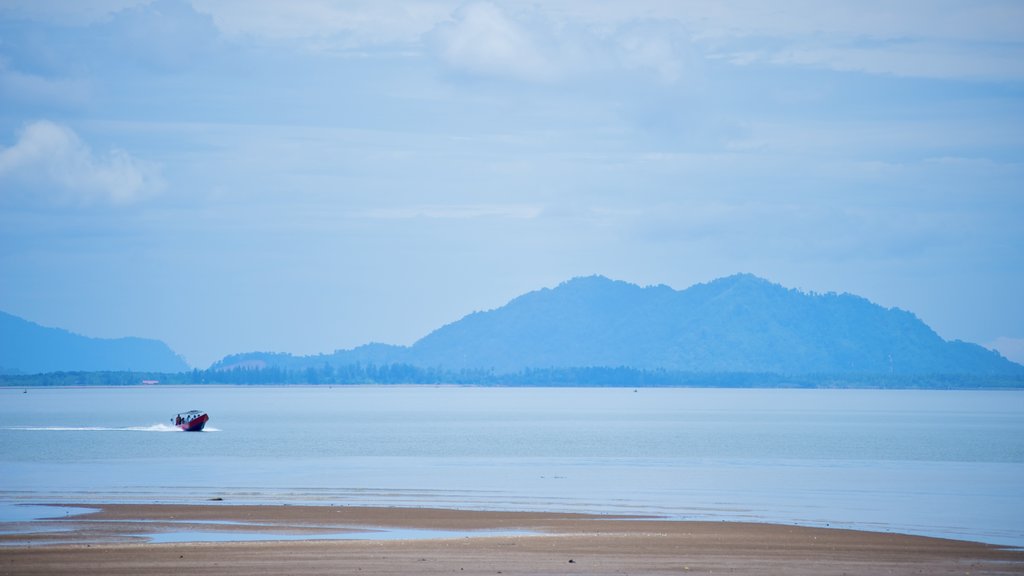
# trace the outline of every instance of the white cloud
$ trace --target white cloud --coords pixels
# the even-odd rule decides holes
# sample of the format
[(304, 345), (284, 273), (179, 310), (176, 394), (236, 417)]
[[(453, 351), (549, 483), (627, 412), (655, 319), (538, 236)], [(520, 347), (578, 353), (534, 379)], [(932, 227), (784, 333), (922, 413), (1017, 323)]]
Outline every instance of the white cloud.
[(98, 202), (117, 204), (128, 204), (158, 192), (163, 186), (157, 165), (134, 158), (125, 151), (114, 149), (98, 158), (86, 143), (70, 128), (50, 121), (37, 121), (26, 126), (13, 146), (0, 149), (0, 182), (6, 181), (5, 189), (10, 193), (18, 189), (35, 190), (55, 202), (86, 204)]
[(228, 36), (237, 37), (251, 36), (280, 40), (323, 38), (341, 34), (352, 37), (355, 42), (366, 44), (399, 43), (413, 42), (448, 18), (459, 3), (448, 0), (418, 0), (414, 2), (391, 2), (376, 0), (349, 0), (342, 2), (331, 0), (294, 0), (284, 3), (274, 0), (191, 0), (197, 11), (211, 15), (219, 29)]
[[(916, 77), (1019, 78), (1023, 77), (1024, 3), (1014, 0), (857, 0), (764, 2), (760, 0), (634, 0), (630, 2), (594, 2), (590, 0), (550, 0), (541, 4), (507, 0), (468, 4), (453, 0), (189, 0), (194, 9), (210, 16), (222, 34), (235, 38), (293, 41), (306, 48), (356, 50), (389, 45), (417, 49), (433, 30), (443, 31), (446, 63), (464, 71), (534, 80), (550, 78), (572, 64), (597, 65), (616, 45), (623, 50), (621, 64), (652, 68), (663, 79), (674, 79), (680, 71), (670, 48), (681, 40), (701, 46), (705, 53), (734, 63), (812, 66), (839, 70)], [(0, 3), (0, 18), (25, 18), (68, 25), (88, 25), (108, 20), (114, 15), (151, 0), (98, 0), (74, 3), (57, 0), (9, 0)], [(566, 30), (586, 30), (592, 40), (607, 42), (604, 51), (588, 43), (574, 46), (589, 53), (582, 58), (565, 60), (574, 43), (559, 36), (552, 45), (546, 35), (560, 36)], [(659, 22), (675, 27), (674, 38), (644, 38), (628, 34), (630, 27), (643, 22)], [(863, 41), (880, 43), (865, 47)]]
[(0, 98), (10, 103), (22, 103), (37, 104), (44, 103), (72, 107), (81, 105), (89, 99), (90, 89), (87, 82), (68, 78), (49, 78), (34, 74), (29, 74), (13, 69), (7, 60), (0, 56)]
[(457, 70), (485, 76), (510, 77), (523, 80), (551, 80), (559, 73), (554, 58), (543, 50), (541, 39), (534, 34), (536, 27), (528, 27), (507, 15), (501, 8), (491, 3), (473, 3), (457, 11), (453, 21), (439, 27), (436, 34), (441, 58), (447, 64)]
[(820, 2), (812, 0), (791, 0), (785, 3), (739, 2), (713, 5), (698, 3), (691, 7), (689, 16), (678, 16), (695, 31), (695, 38), (706, 47), (708, 55), (742, 65), (755, 63), (788, 66), (800, 66), (898, 76), (933, 78), (952, 78), (1019, 79), (1024, 77), (1024, 24), (1024, 4), (1007, 0), (957, 1), (908, 0), (897, 3), (875, 0)]
[(439, 24), (430, 37), (439, 59), (453, 70), (473, 75), (506, 78), (535, 82), (557, 81), (620, 70), (641, 70), (649, 72), (668, 83), (676, 82), (684, 75), (689, 64), (689, 37), (681, 27), (671, 21), (650, 21), (643, 18), (626, 20), (603, 26), (540, 6), (521, 7), (511, 3), (476, 2), (465, 6), (454, 12), (450, 20)]
[(1024, 46), (1016, 45), (991, 46), (945, 42), (899, 41), (901, 42), (845, 45), (794, 45), (778, 51), (748, 52), (726, 55), (727, 59), (736, 64), (767, 63), (778, 65), (792, 65), (898, 76), (947, 79), (968, 78), (986, 79), (991, 78), (1024, 79)]
[[(601, 69), (602, 59), (615, 52), (622, 65), (652, 69), (664, 80), (677, 80), (681, 70), (676, 47), (682, 42), (698, 44), (707, 55), (735, 63), (807, 66), (901, 76), (952, 78), (1021, 78), (1024, 31), (1024, 3), (1012, 0), (906, 0), (896, 3), (886, 0), (789, 0), (785, 2), (698, 0), (637, 0), (630, 2), (604, 2), (557, 0), (536, 4), (498, 0), (464, 5), (454, 0), (406, 1), (374, 1), (298, 0), (286, 3), (262, 0), (192, 0), (199, 11), (211, 14), (220, 30), (228, 35), (284, 39), (335, 39), (350, 48), (391, 43), (416, 45), (436, 29), (442, 41), (442, 56), (449, 65), (466, 72), (531, 80), (549, 79), (576, 64)], [(672, 27), (672, 37), (631, 35), (632, 26), (655, 21)], [(589, 38), (581, 44), (562, 36), (568, 30), (585, 31)], [(580, 59), (572, 50), (587, 52)], [(864, 40), (879, 44), (865, 47)]]
[(791, 0), (768, 2), (760, 0), (635, 0), (628, 2), (597, 3), (590, 0), (550, 0), (544, 4), (548, 11), (600, 26), (615, 26), (640, 19), (674, 21), (692, 29), (697, 37), (707, 39), (746, 38), (779, 39), (815, 36), (832, 38), (839, 42), (860, 38), (887, 39), (938, 39), (980, 42), (1019, 42), (1024, 31), (1024, 4), (1016, 0), (904, 0), (898, 3), (887, 0)]
[(688, 62), (690, 37), (680, 26), (659, 22), (643, 22), (643, 23), (626, 26), (616, 30), (612, 38), (615, 53), (619, 64), (627, 68), (653, 71), (663, 82), (672, 83), (681, 79), (692, 64)]

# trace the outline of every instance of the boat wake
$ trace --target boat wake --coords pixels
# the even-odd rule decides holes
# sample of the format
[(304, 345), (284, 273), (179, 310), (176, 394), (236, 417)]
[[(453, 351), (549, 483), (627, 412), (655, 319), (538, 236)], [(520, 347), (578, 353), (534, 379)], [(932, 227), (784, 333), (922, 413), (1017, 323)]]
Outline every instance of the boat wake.
[[(102, 431), (141, 432), (182, 432), (181, 428), (168, 424), (159, 423), (154, 425), (144, 426), (111, 427), (89, 426), (24, 426), (4, 427), (3, 430), (24, 431)], [(219, 429), (207, 427), (204, 431), (209, 432), (219, 432)]]

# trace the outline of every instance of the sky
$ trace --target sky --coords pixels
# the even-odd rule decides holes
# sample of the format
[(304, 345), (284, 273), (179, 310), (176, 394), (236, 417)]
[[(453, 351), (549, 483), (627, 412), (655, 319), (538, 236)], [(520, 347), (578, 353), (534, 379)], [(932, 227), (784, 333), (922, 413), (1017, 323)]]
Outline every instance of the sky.
[(371, 342), (408, 344), (473, 311), (496, 308), (522, 293), (597, 273), (641, 285), (666, 284), (678, 289), (742, 271), (809, 292), (848, 292), (913, 312), (945, 338), (981, 343), (1024, 363), (1024, 3), (1016, 0), (550, 1), (526, 2), (267, 0), (0, 0), (0, 311), (93, 337), (138, 336), (161, 339), (199, 369), (230, 353), (254, 351), (327, 353)]

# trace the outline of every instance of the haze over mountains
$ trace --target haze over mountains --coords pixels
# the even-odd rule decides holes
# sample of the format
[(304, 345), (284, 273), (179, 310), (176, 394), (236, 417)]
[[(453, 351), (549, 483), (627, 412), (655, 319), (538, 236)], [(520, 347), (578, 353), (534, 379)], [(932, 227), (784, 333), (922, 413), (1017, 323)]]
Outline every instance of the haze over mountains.
[(189, 366), (162, 341), (130, 337), (114, 339), (89, 338), (62, 329), (45, 327), (0, 311), (0, 373), (23, 373), (27, 374), (64, 371), (141, 371), (178, 372), (188, 370)]
[(748, 274), (739, 274), (679, 291), (666, 286), (643, 287), (598, 276), (572, 279), (554, 288), (527, 293), (492, 311), (476, 312), (436, 330), (409, 347), (372, 344), (327, 355), (298, 357), (286, 354), (252, 353), (227, 356), (211, 369), (278, 367), (288, 369), (332, 365), (400, 363), (447, 370), (482, 369), (505, 374), (527, 369), (586, 367), (627, 367), (636, 369), (696, 372), (767, 372), (785, 374), (841, 373), (880, 374), (1024, 374), (1024, 367), (980, 346), (958, 341), (946, 342), (913, 314), (899, 309), (887, 309), (850, 294), (805, 294)]
[[(507, 375), (525, 370), (592, 367), (703, 373), (845, 374), (917, 375), (921, 374), (1024, 375), (1024, 367), (980, 346), (958, 341), (945, 341), (913, 314), (899, 309), (887, 309), (850, 294), (810, 294), (787, 288), (749, 274), (739, 274), (677, 291), (664, 285), (643, 287), (598, 276), (574, 278), (556, 287), (529, 292), (496, 309), (473, 313), (433, 331), (410, 347), (375, 344), (313, 356), (258, 352), (231, 355), (211, 366), (210, 371), (274, 368), (291, 371), (331, 366), (400, 364), (452, 373), (467, 370)], [(0, 373), (23, 374), (64, 371), (125, 371), (182, 372), (190, 369), (164, 342), (138, 338), (100, 339), (77, 335), (60, 329), (46, 327), (0, 312)]]

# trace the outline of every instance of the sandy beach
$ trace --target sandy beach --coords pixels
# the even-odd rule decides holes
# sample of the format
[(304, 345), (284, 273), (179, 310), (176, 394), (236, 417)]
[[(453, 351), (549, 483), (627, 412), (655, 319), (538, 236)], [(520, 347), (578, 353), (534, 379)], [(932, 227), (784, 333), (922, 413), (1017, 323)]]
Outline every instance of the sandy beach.
[[(316, 575), (327, 574), (692, 574), (709, 573), (755, 574), (1024, 574), (1024, 552), (978, 543), (894, 534), (749, 523), (669, 521), (659, 519), (552, 513), (502, 512), (433, 509), (309, 506), (155, 505), (103, 504), (97, 512), (35, 523), (31, 533), (0, 533), (0, 573), (53, 575), (270, 574)], [(153, 543), (162, 534), (188, 539), (189, 535), (218, 541)], [(231, 539), (254, 537), (267, 540), (236, 542)]]

